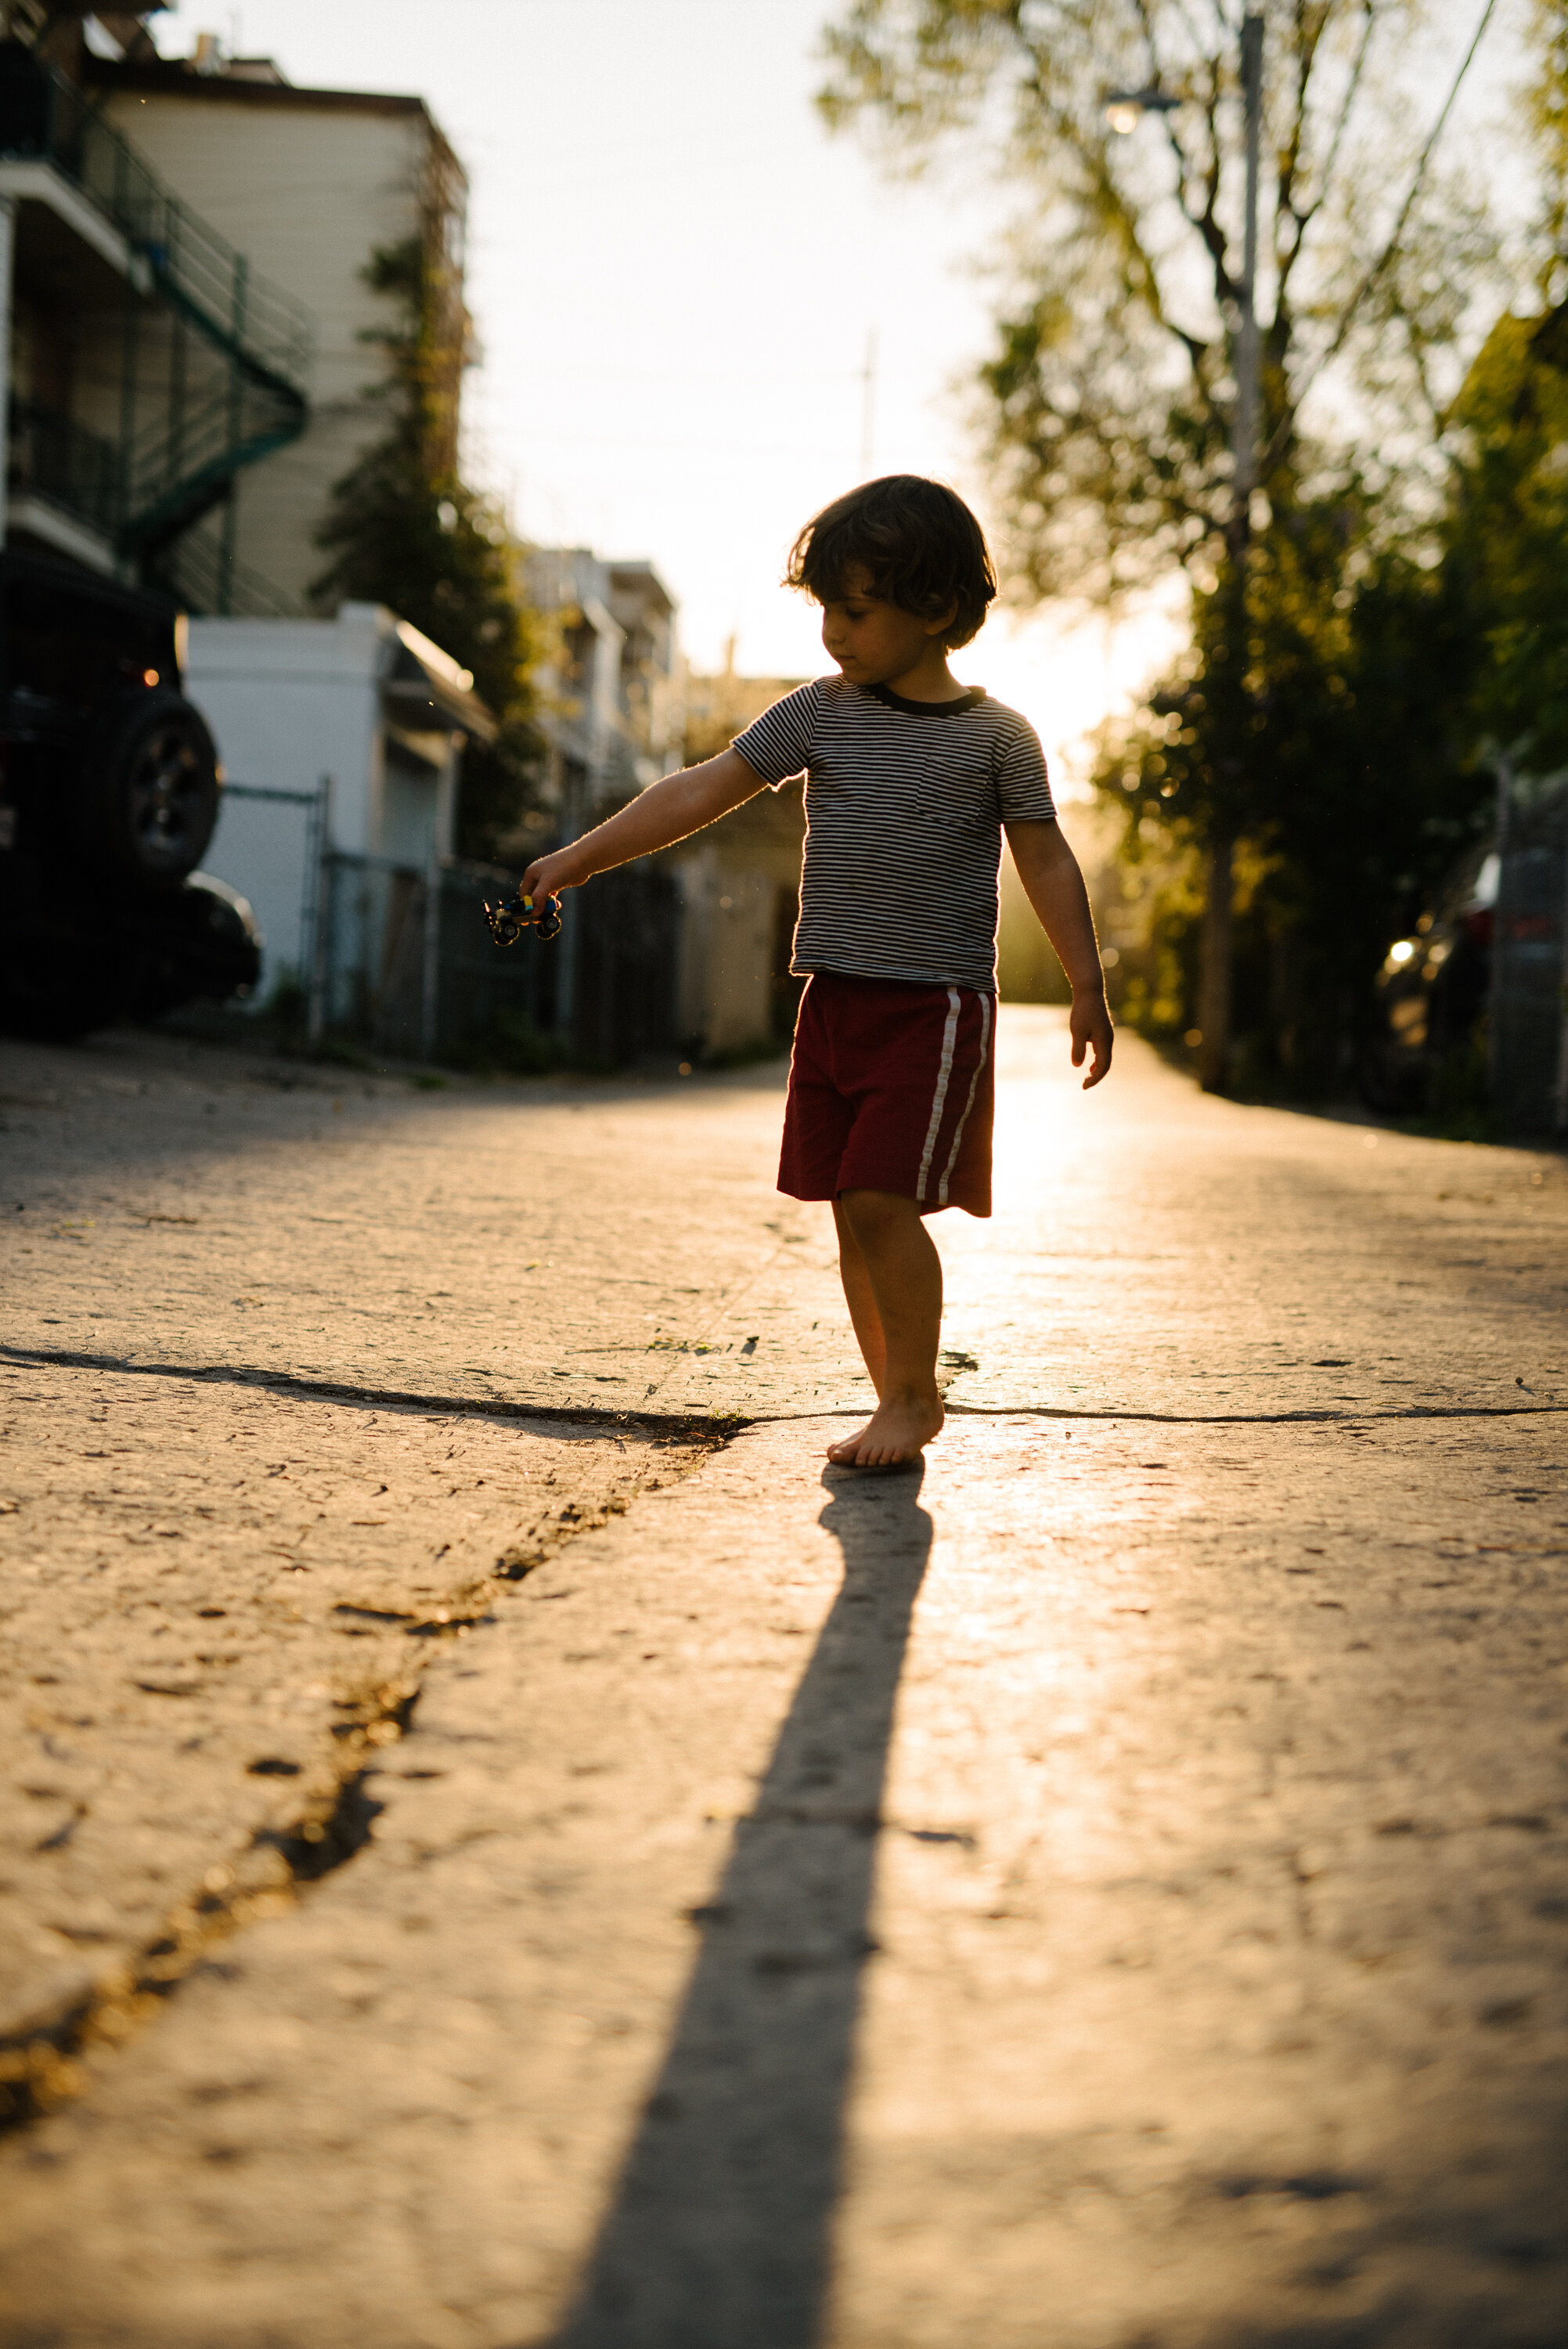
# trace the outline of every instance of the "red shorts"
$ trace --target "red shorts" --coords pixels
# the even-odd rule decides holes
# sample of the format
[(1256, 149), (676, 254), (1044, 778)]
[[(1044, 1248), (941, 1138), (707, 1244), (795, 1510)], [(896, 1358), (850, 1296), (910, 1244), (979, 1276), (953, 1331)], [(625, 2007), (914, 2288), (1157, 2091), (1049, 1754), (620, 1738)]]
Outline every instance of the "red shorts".
[(995, 998), (975, 990), (820, 972), (811, 976), (802, 999), (794, 1040), (778, 1188), (804, 1200), (827, 1200), (852, 1187), (878, 1190), (914, 1199), (923, 1215), (954, 1205), (981, 1218), (990, 1216)]

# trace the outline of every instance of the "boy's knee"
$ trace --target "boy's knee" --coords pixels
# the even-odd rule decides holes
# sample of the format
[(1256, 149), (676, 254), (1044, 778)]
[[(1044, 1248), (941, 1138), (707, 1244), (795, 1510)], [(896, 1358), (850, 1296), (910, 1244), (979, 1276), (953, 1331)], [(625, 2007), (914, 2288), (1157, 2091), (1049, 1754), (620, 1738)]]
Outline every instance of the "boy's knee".
[(856, 1240), (872, 1238), (919, 1218), (915, 1202), (903, 1195), (869, 1189), (857, 1189), (840, 1192), (837, 1203)]

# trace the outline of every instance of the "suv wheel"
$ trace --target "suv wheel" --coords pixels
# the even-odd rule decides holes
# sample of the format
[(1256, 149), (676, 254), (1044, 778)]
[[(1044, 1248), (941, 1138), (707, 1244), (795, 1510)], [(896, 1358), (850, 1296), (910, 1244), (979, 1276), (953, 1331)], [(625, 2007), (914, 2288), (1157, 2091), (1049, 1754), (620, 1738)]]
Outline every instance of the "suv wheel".
[(220, 793), (214, 742), (198, 710), (176, 693), (156, 692), (140, 704), (94, 759), (85, 812), (89, 853), (119, 878), (150, 885), (175, 885), (198, 865), (216, 825)]

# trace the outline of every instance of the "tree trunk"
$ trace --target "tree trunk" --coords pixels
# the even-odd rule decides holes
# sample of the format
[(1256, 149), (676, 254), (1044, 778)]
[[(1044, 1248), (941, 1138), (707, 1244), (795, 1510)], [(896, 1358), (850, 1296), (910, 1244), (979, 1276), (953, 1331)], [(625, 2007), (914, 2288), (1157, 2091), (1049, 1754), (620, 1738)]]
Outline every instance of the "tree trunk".
[(1225, 836), (1212, 843), (1207, 856), (1199, 1001), (1199, 1023), (1202, 1039), (1198, 1056), (1200, 1081), (1204, 1091), (1222, 1094), (1228, 1088), (1231, 1050), (1233, 941), (1233, 841)]
[[(1227, 691), (1232, 701), (1242, 809), (1245, 809), (1254, 752), (1249, 719), (1248, 572), (1252, 525), (1251, 508), (1257, 467), (1260, 416), (1260, 381), (1255, 288), (1265, 19), (1254, 7), (1244, 15), (1241, 33), (1241, 77), (1244, 98), (1246, 169), (1243, 269), (1237, 291), (1237, 320), (1233, 348), (1235, 398), (1233, 418), (1233, 510), (1227, 534), (1232, 577), (1229, 601)], [(1200, 1081), (1204, 1091), (1222, 1094), (1229, 1086), (1232, 1029), (1234, 839), (1227, 827), (1214, 838), (1208, 850), (1200, 988)]]

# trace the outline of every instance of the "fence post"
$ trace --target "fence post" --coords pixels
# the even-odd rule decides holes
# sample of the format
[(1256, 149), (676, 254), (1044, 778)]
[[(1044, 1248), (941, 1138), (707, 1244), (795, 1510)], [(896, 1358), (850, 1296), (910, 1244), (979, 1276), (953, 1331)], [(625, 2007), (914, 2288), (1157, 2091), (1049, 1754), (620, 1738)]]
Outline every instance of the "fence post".
[(307, 854), (307, 932), (311, 957), (306, 1039), (313, 1048), (319, 1044), (325, 1031), (330, 978), (331, 935), (330, 812), (333, 778), (325, 773), (321, 777), (311, 819)]
[(1490, 1088), (1494, 1103), (1498, 1102), (1506, 1063), (1503, 1032), (1508, 1006), (1508, 983), (1505, 969), (1505, 893), (1509, 864), (1513, 765), (1506, 755), (1499, 755), (1496, 770), (1495, 852), (1498, 866), (1497, 887), (1492, 911), (1491, 966), (1490, 978), (1488, 1052)]
[(9, 471), (11, 353), (15, 235), (17, 202), (12, 195), (0, 196), (0, 545), (5, 544), (6, 483)]
[(439, 936), (441, 916), (442, 868), (438, 847), (433, 834), (426, 870), (420, 1032), (420, 1055), (428, 1062), (435, 1058), (438, 1040)]
[(1563, 869), (1560, 915), (1562, 956), (1559, 997), (1558, 1061), (1555, 1092), (1553, 1130), (1559, 1136), (1568, 1132), (1568, 792), (1564, 794), (1563, 809)]

